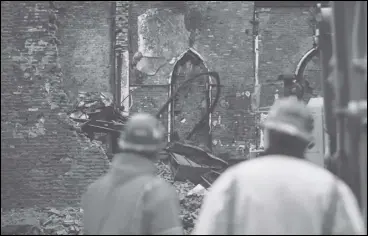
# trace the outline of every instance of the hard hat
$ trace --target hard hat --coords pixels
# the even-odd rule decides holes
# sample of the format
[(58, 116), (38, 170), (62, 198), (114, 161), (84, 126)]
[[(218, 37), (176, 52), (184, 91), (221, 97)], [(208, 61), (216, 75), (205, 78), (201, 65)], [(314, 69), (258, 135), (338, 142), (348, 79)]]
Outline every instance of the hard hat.
[(125, 128), (120, 137), (118, 141), (119, 148), (122, 150), (127, 150), (141, 152), (153, 152), (160, 151), (166, 144), (164, 140), (165, 136), (165, 130), (162, 124), (153, 116), (149, 114), (143, 113), (139, 113), (134, 115), (130, 118), (126, 124)]
[(274, 103), (269, 112), (265, 120), (261, 125), (265, 128), (275, 130), (289, 135), (298, 137), (308, 142), (312, 141), (313, 121), (313, 117), (311, 112), (305, 104), (304, 102), (300, 101), (295, 97), (287, 97), (279, 99)]

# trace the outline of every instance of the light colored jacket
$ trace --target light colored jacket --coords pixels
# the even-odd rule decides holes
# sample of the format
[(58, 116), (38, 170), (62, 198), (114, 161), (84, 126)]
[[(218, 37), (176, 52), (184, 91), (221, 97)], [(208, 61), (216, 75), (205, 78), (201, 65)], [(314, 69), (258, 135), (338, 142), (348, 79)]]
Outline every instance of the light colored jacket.
[[(366, 235), (364, 224), (355, 198), (347, 185), (333, 176), (330, 172), (313, 164), (303, 160), (285, 156), (267, 156), (244, 162), (230, 168), (224, 173), (216, 181), (206, 196), (193, 234), (200, 235), (222, 234), (229, 235), (241, 234), (252, 235), (268, 234), (277, 235), (322, 235), (325, 222), (330, 222), (328, 227), (329, 235)], [(332, 207), (331, 201), (335, 202), (331, 217), (327, 213)], [(333, 201), (331, 196), (335, 196)]]
[(87, 191), (82, 198), (82, 206), (84, 210), (84, 234), (103, 235), (123, 235), (130, 234), (137, 235), (174, 234), (178, 235), (183, 234), (182, 225), (179, 216), (179, 204), (177, 195), (175, 189), (169, 184), (155, 175), (156, 169), (153, 163), (149, 160), (136, 154), (128, 153), (124, 153), (114, 157), (111, 170), (104, 176), (89, 186)]

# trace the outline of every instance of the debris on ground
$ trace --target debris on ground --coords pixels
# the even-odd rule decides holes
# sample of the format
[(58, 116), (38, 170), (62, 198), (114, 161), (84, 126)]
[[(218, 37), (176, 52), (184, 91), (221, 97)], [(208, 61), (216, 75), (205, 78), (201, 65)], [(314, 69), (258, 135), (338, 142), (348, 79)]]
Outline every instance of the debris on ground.
[(198, 185), (193, 188), (193, 189), (188, 192), (187, 196), (196, 195), (200, 195), (202, 196), (206, 194), (207, 193), (207, 189), (203, 186), (200, 184), (198, 184)]
[(48, 209), (48, 218), (41, 222), (40, 222), (43, 233), (50, 235), (78, 235), (82, 234), (83, 225), (82, 224), (82, 217), (83, 213), (82, 209), (78, 208), (70, 208), (65, 209), (61, 211), (54, 208)]
[(180, 202), (181, 210), (180, 216), (182, 220), (184, 229), (186, 235), (190, 234), (193, 229), (200, 210), (201, 206), (204, 196), (203, 192), (195, 193), (194, 189), (198, 190), (201, 188), (194, 185), (194, 184), (188, 181), (184, 182), (176, 181), (174, 183), (170, 168), (166, 164), (162, 163), (158, 163), (157, 166), (159, 170), (159, 176), (163, 178), (167, 181), (173, 184), (178, 194)]
[(198, 146), (199, 145), (194, 145), (188, 142), (172, 142), (164, 149), (172, 153), (178, 154), (184, 156), (191, 161), (201, 166), (209, 166), (212, 168), (220, 169), (228, 167), (229, 164), (225, 161), (220, 158), (219, 158), (212, 154), (210, 150), (202, 145)]
[[(124, 107), (118, 108), (120, 109), (115, 109), (113, 106), (111, 94), (98, 92), (79, 92), (78, 98), (74, 104), (73, 109), (68, 112), (68, 118), (73, 122), (73, 126), (76, 126), (80, 128), (89, 121), (94, 120), (111, 121), (122, 122), (126, 122), (127, 116), (123, 114)], [(74, 124), (78, 122), (80, 124)]]
[(23, 225), (7, 225), (1, 228), (1, 235), (40, 235), (42, 234), (42, 230), (38, 227), (33, 225), (25, 224), (21, 224)]
[(79, 208), (75, 208), (69, 207), (64, 209), (49, 208), (41, 209), (31, 209), (26, 212), (10, 212), (2, 214), (2, 218), (1, 233), (3, 235), (79, 235), (83, 234), (83, 228), (82, 219), (83, 211)]
[(78, 97), (73, 110), (70, 114), (70, 118), (75, 119), (87, 120), (90, 119), (90, 114), (93, 114), (101, 111), (103, 107), (107, 107), (112, 105), (112, 99), (111, 95), (105, 93), (97, 92), (79, 92)]
[[(4, 235), (83, 235), (83, 221), (82, 223), (83, 210), (79, 208), (68, 207), (63, 209), (51, 208), (36, 209), (22, 210), (6, 212), (2, 212), (2, 229), (1, 234)], [(190, 234), (195, 224), (203, 199), (203, 191), (201, 187), (188, 181), (185, 182), (173, 181), (170, 169), (165, 163), (157, 163), (158, 175), (170, 183), (176, 188), (180, 201), (181, 210), (180, 215), (183, 222), (184, 231), (186, 235)], [(202, 191), (195, 192), (199, 189)]]

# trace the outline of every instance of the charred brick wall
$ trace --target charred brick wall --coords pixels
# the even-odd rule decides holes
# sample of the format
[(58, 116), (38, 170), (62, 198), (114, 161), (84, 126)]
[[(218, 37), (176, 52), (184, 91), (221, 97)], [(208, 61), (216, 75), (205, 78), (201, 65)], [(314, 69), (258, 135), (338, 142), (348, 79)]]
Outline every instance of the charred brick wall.
[[(1, 187), (1, 205), (3, 209), (20, 207), (47, 206), (70, 206), (78, 204), (82, 193), (87, 185), (102, 174), (108, 166), (104, 152), (84, 137), (72, 130), (67, 118), (66, 112), (71, 108), (72, 98), (70, 91), (74, 91), (74, 80), (87, 81), (89, 85), (101, 88), (91, 81), (92, 78), (106, 79), (104, 66), (109, 66), (105, 62), (103, 48), (109, 43), (104, 36), (108, 34), (104, 23), (106, 19), (105, 5), (101, 3), (91, 3), (69, 2), (60, 6), (56, 6), (47, 2), (39, 2), (35, 1), (19, 2), (1, 1), (1, 8)], [(65, 62), (73, 61), (77, 56), (86, 69), (76, 69), (75, 65)], [(96, 75), (93, 74), (95, 67), (100, 67)], [(82, 55), (87, 53), (88, 57), (83, 59)], [(88, 48), (80, 44), (90, 44)]]
[[(261, 85), (259, 107), (270, 106), (278, 96), (282, 96), (283, 91), (282, 84), (272, 81), (280, 74), (294, 71), (299, 60), (313, 45), (314, 30), (312, 9), (308, 6), (298, 7), (256, 7), (252, 1), (244, 2), (199, 1), (185, 2), (141, 2), (137, 1), (132, 3), (131, 24), (131, 61), (135, 62), (133, 56), (137, 52), (143, 56), (137, 67), (130, 72), (130, 83), (153, 84), (165, 84), (169, 83), (173, 67), (183, 53), (189, 48), (198, 53), (209, 70), (218, 71), (221, 77), (222, 89), (220, 102), (212, 116), (212, 127), (213, 149), (218, 156), (228, 156), (247, 155), (249, 147), (257, 143), (256, 115), (252, 110), (252, 97), (254, 90), (254, 66), (255, 62), (254, 51), (254, 32), (258, 32), (260, 40), (259, 51), (259, 81)], [(320, 88), (317, 77), (319, 72), (318, 59), (307, 66), (305, 75), (311, 80), (312, 87)], [(143, 97), (133, 94), (136, 102), (150, 96), (155, 96), (147, 91)], [(188, 99), (186, 105), (195, 109), (199, 104), (190, 104), (192, 100)], [(164, 100), (166, 96), (160, 96)], [(191, 117), (190, 111), (187, 115)]]
[[(57, 2), (53, 5), (48, 2), (2, 2), (1, 31), (1, 102), (2, 130), (1, 143), (2, 207), (27, 207), (35, 205), (76, 205), (85, 186), (104, 172), (107, 166), (103, 151), (70, 129), (66, 114), (78, 90), (109, 92), (109, 31), (108, 27), (110, 4), (106, 2)], [(212, 117), (213, 148), (216, 154), (223, 157), (247, 155), (249, 146), (257, 142), (255, 114), (251, 110), (251, 101), (254, 88), (254, 26), (253, 17), (256, 10), (260, 43), (259, 77), (261, 85), (260, 107), (272, 105), (276, 94), (282, 94), (281, 84), (270, 82), (279, 74), (293, 71), (298, 61), (307, 50), (312, 47), (313, 26), (310, 7), (255, 7), (253, 2), (228, 2), (212, 1), (172, 2), (136, 1), (131, 3), (131, 15), (126, 20), (127, 4), (117, 4), (117, 21), (122, 23), (122, 32), (118, 38), (118, 44), (129, 41), (129, 52), (125, 52), (123, 73), (130, 78), (132, 101), (132, 112), (146, 111), (154, 114), (167, 99), (168, 87), (157, 86), (151, 87), (146, 85), (166, 85), (170, 83), (174, 66), (189, 50), (199, 56), (209, 71), (219, 71), (223, 87), (220, 101)], [(317, 59), (307, 67), (306, 75), (318, 92), (320, 88), (317, 77), (319, 70)], [(199, 106), (196, 99), (188, 98), (186, 105), (195, 109)], [(123, 27), (129, 21), (129, 32)], [(190, 109), (186, 109), (186, 115), (191, 116)], [(130, 65), (126, 63), (129, 54)], [(128, 66), (132, 69), (124, 73)]]
[(63, 71), (64, 77), (68, 78), (65, 82), (66, 86), (71, 88), (75, 91), (100, 92), (111, 92), (109, 80), (110, 80), (109, 69), (110, 63), (109, 59), (110, 53), (110, 31), (109, 24), (111, 20), (111, 7), (109, 2), (99, 1), (73, 1), (71, 2), (55, 2), (56, 6), (63, 10), (58, 12), (60, 22), (59, 32), (61, 43), (59, 47), (60, 61)]
[[(260, 103), (260, 107), (266, 107), (272, 105), (276, 95), (281, 97), (283, 93), (282, 83), (275, 82), (277, 76), (286, 73), (294, 73), (299, 61), (307, 51), (313, 47), (313, 40), (315, 27), (314, 8), (306, 6), (304, 7), (256, 7), (257, 18), (259, 22), (258, 29), (259, 37), (260, 41), (259, 46), (259, 80), (262, 85)], [(315, 94), (320, 94), (321, 88), (319, 79), (320, 73), (319, 59), (315, 58), (306, 66), (304, 77), (310, 81), (311, 85), (315, 90)]]
[[(193, 1), (189, 3), (177, 2), (133, 2), (131, 18), (131, 48), (132, 54), (138, 52), (142, 53), (144, 57), (138, 66), (144, 73), (137, 73), (133, 70), (130, 77), (131, 83), (154, 84), (168, 84), (171, 78), (171, 73), (175, 64), (189, 48), (201, 57), (208, 70), (219, 72), (223, 84), (221, 98), (218, 106), (212, 116), (213, 150), (219, 155), (229, 152), (234, 155), (243, 155), (236, 152), (241, 148), (248, 145), (252, 137), (254, 122), (253, 116), (249, 113), (250, 107), (250, 93), (252, 92), (253, 74), (252, 26), (250, 22), (253, 16), (253, 2), (222, 2), (218, 1), (206, 2)], [(185, 105), (196, 110), (199, 106), (196, 99), (191, 99), (189, 95)], [(162, 64), (156, 76), (152, 76)], [(139, 101), (142, 97), (135, 97), (134, 101)], [(194, 115), (188, 112), (187, 116)], [(151, 96), (148, 92), (145, 96)], [(164, 100), (158, 103), (164, 104)]]

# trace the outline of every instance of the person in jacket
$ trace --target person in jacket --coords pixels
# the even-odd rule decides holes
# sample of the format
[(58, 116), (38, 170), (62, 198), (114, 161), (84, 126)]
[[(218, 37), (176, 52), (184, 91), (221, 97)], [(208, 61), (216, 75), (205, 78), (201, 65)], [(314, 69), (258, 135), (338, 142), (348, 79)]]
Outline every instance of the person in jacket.
[(264, 156), (237, 164), (226, 171), (217, 179), (206, 196), (193, 234), (198, 235), (207, 235), (216, 234), (233, 235), (237, 234), (250, 235), (270, 234), (275, 235), (322, 235), (360, 235), (366, 233), (364, 225), (356, 199), (348, 186), (328, 171), (304, 159), (304, 152), (312, 140), (313, 120), (312, 114), (304, 104), (293, 97), (278, 99), (271, 108), (267, 117), (263, 124), (265, 132), (265, 152)]
[(178, 235), (183, 234), (182, 224), (179, 215), (179, 203), (176, 191), (171, 185), (156, 175), (156, 168), (154, 163), (159, 157), (158, 153), (165, 146), (164, 137), (164, 128), (157, 119), (148, 114), (141, 113), (132, 116), (127, 123), (124, 131), (118, 141), (121, 152), (113, 158), (112, 165), (108, 173), (89, 186), (87, 191), (82, 198), (82, 206), (84, 210), (84, 234), (104, 235), (108, 234), (113, 235), (124, 235), (128, 234), (139, 235), (164, 235), (169, 234)]

